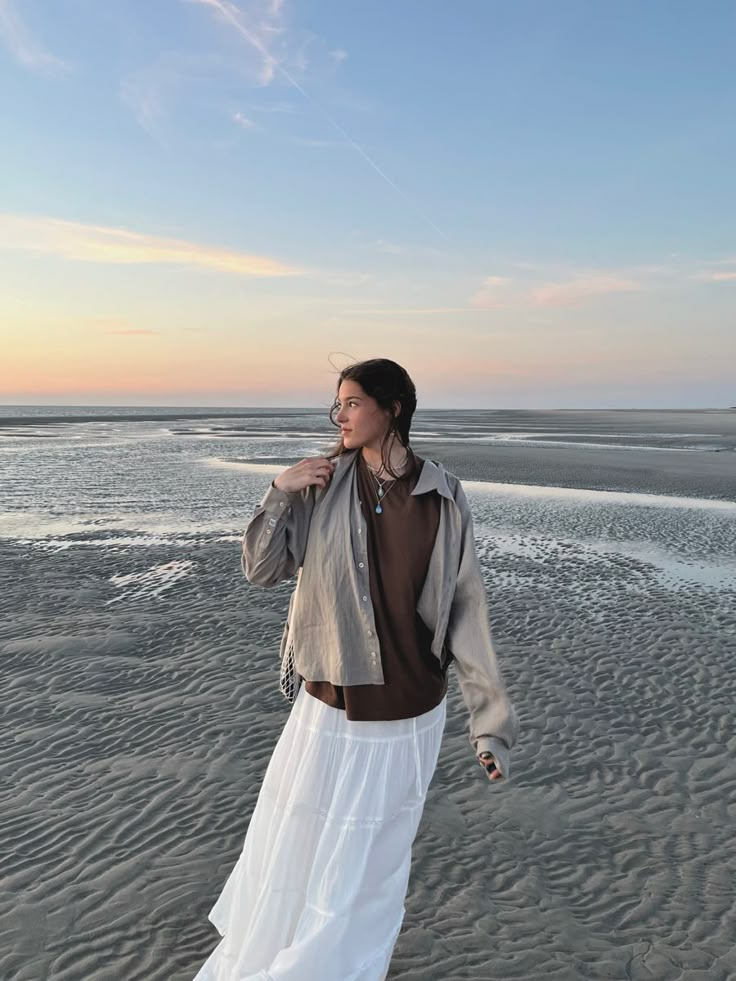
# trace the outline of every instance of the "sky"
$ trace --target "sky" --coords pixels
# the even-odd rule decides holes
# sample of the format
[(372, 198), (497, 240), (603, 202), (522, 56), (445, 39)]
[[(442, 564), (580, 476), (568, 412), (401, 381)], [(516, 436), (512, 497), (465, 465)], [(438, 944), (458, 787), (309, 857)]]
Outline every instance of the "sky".
[(419, 408), (673, 408), (736, 406), (736, 5), (730, 0), (620, 0), (613, 4), (588, 0), (375, 0), (371, 3), (285, 0), (0, 0), (0, 404), (88, 405), (329, 406), (341, 367), (363, 358), (390, 357), (405, 366), (417, 387)]

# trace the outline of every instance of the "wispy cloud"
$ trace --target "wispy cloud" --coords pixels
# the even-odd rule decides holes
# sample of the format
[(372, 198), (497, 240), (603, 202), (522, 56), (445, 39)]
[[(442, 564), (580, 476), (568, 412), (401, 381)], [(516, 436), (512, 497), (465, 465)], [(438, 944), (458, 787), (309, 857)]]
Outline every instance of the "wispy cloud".
[[(701, 271), (695, 274), (693, 278), (703, 281), (712, 282), (724, 282), (736, 280), (736, 257), (730, 257), (725, 259), (715, 260), (708, 264), (717, 268)], [(719, 268), (718, 267), (734, 267), (732, 268)]]
[(106, 335), (140, 336), (145, 337), (158, 336), (158, 332), (151, 329), (112, 329), (103, 331)]
[(241, 127), (245, 129), (252, 129), (256, 128), (255, 122), (246, 117), (242, 112), (238, 111), (233, 114), (233, 120)]
[(40, 42), (34, 38), (16, 10), (12, 0), (0, 0), (0, 37), (17, 61), (28, 69), (41, 72), (56, 73), (69, 71), (69, 66), (62, 60), (46, 50)]
[[(209, 7), (219, 19), (237, 28), (239, 34), (247, 39), (251, 47), (258, 57), (258, 63), (255, 70), (257, 83), (262, 87), (268, 87), (276, 76), (280, 61), (293, 61), (293, 70), (305, 71), (307, 64), (306, 49), (313, 39), (313, 35), (306, 38), (294, 55), (290, 55), (284, 36), (286, 32), (285, 15), (285, 4), (280, 0), (250, 0), (247, 10), (243, 11), (228, 0), (185, 0), (185, 2)], [(275, 41), (279, 41), (279, 55), (275, 54), (270, 48)]]
[(124, 77), (120, 84), (120, 96), (122, 104), (131, 112), (140, 126), (156, 139), (160, 137), (161, 124), (165, 122), (174, 105), (190, 95), (191, 87), (209, 84), (225, 71), (237, 72), (237, 66), (225, 58), (207, 55), (168, 51), (162, 54), (152, 63)]
[(309, 71), (321, 75), (333, 75), (348, 58), (348, 52), (342, 48), (329, 48), (324, 38), (312, 31), (296, 30), (289, 22), (287, 6), (283, 0), (243, 0), (238, 4), (230, 0), (183, 0), (188, 3), (195, 3), (210, 7), (218, 19), (233, 26), (235, 20), (243, 30), (237, 30), (242, 37), (247, 30), (251, 53), (258, 56), (259, 62), (256, 73), (258, 84), (264, 88), (271, 85), (283, 70), (303, 76)]
[(156, 136), (156, 126), (163, 114), (167, 95), (177, 82), (177, 73), (167, 70), (166, 66), (160, 63), (132, 73), (120, 82), (120, 98), (123, 106), (131, 112), (139, 125), (152, 136)]
[[(425, 213), (420, 210), (402, 189), (398, 187), (359, 144), (355, 141), (327, 110), (310, 95), (287, 67), (272, 54), (262, 28), (252, 25), (252, 17), (247, 16), (237, 5), (228, 0), (185, 0), (209, 8), (262, 58), (261, 73), (262, 85), (268, 85), (279, 74), (310, 103), (379, 176), (387, 184), (397, 193), (412, 210), (445, 239), (445, 234)], [(278, 4), (278, 13), (282, 12), (284, 4)]]
[(250, 277), (265, 278), (302, 275), (303, 271), (275, 259), (177, 239), (160, 237), (123, 229), (97, 226), (44, 217), (35, 217), (0, 214), (0, 248), (29, 251), (55, 255), (65, 259), (94, 263), (117, 264), (164, 264), (190, 267)]
[(531, 290), (530, 297), (535, 304), (542, 306), (571, 306), (593, 297), (609, 294), (640, 291), (643, 287), (637, 281), (614, 274), (599, 273), (576, 276), (566, 281), (546, 283)]
[(714, 282), (731, 281), (736, 280), (736, 270), (732, 270), (730, 271), (712, 271), (700, 273), (695, 276), (696, 279)]
[(558, 307), (575, 306), (593, 298), (605, 295), (641, 291), (644, 287), (642, 280), (632, 276), (613, 271), (582, 271), (572, 272), (555, 279), (546, 278), (540, 283), (536, 275), (542, 268), (532, 265), (515, 263), (516, 267), (528, 270), (527, 276), (522, 280), (504, 276), (493, 275), (485, 278), (481, 288), (471, 299), (471, 306), (483, 309), (503, 309), (525, 307)]
[(471, 298), (470, 303), (472, 308), (489, 309), (501, 309), (518, 304), (520, 297), (514, 294), (510, 288), (513, 282), (512, 278), (496, 275), (492, 275), (485, 278), (481, 287)]

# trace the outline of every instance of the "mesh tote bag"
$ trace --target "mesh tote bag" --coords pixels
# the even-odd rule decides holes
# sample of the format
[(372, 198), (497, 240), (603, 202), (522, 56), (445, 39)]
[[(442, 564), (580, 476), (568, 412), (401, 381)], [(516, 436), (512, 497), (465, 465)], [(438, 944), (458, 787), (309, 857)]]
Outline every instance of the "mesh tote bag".
[(280, 674), (279, 687), (283, 695), (290, 703), (294, 703), (303, 679), (295, 670), (293, 635), (291, 630), (292, 614), (299, 586), (301, 575), (301, 567), (298, 572), (297, 583), (290, 600), (286, 623), (281, 642), (280, 657)]

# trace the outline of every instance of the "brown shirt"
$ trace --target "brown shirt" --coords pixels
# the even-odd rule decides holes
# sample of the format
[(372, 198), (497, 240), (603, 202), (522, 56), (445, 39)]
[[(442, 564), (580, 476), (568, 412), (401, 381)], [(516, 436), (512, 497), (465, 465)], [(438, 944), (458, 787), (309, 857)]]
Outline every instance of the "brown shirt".
[(440, 499), (435, 490), (412, 497), (424, 460), (411, 451), (408, 469), (398, 478), (385, 483), (384, 496), (381, 500), (382, 514), (375, 511), (379, 498), (375, 481), (360, 452), (357, 463), (357, 478), (361, 507), (366, 523), (370, 589), (380, 647), (384, 684), (339, 686), (323, 681), (305, 681), (305, 687), (310, 694), (335, 707), (346, 710), (348, 719), (369, 721), (411, 718), (424, 713), (439, 704), (447, 690), (447, 662), (444, 671), (430, 648), (432, 635), (415, 610), (425, 579), (439, 523)]

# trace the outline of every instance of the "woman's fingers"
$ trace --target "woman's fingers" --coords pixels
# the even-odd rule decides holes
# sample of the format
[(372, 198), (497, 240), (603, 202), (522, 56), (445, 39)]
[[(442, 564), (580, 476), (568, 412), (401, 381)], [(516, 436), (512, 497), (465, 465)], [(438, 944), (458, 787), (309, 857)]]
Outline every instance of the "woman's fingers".
[(317, 458), (316, 463), (313, 467), (312, 472), (315, 478), (315, 482), (319, 483), (322, 487), (326, 487), (334, 471), (334, 464), (325, 458)]
[(273, 482), (278, 489), (288, 492), (298, 492), (312, 484), (318, 484), (325, 487), (334, 470), (334, 464), (325, 457), (310, 457), (301, 460), (284, 471)]
[(486, 771), (487, 775), (489, 779), (502, 779), (503, 776), (497, 766), (492, 754), (486, 751), (478, 756), (479, 761)]
[(290, 470), (294, 475), (298, 490), (311, 484), (316, 484), (322, 487), (326, 487), (334, 471), (334, 463), (326, 458), (322, 457), (304, 458)]

